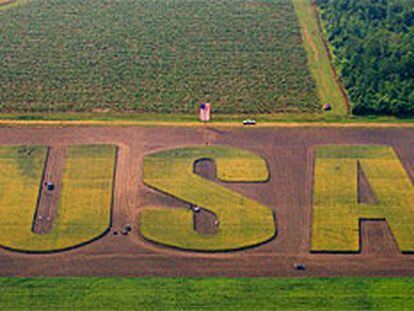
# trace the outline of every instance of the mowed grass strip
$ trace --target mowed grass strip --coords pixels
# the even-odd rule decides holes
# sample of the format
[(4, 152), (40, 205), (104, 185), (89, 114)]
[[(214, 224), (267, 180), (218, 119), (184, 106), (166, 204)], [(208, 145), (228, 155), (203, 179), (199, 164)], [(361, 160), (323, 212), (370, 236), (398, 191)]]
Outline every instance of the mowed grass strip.
[(214, 146), (216, 147), (190, 147), (165, 151), (149, 155), (144, 158), (143, 181), (147, 185), (184, 201), (199, 206), (216, 214), (219, 222), (218, 233), (211, 235), (202, 235), (194, 230), (193, 217), (193, 212), (187, 209), (169, 209), (165, 207), (154, 207), (143, 210), (140, 214), (140, 227), (142, 235), (149, 240), (166, 245), (186, 249), (208, 251), (221, 251), (242, 248), (258, 244), (267, 240), (275, 235), (275, 226), (272, 210), (252, 200), (192, 173), (195, 161), (201, 159), (212, 159), (216, 162), (218, 179), (233, 182), (265, 182), (268, 178), (268, 173), (265, 161), (255, 154), (238, 149)]
[(67, 153), (67, 158), (63, 176), (61, 196), (58, 203), (58, 215), (55, 226), (60, 231), (59, 235), (63, 238), (56, 247), (63, 248), (85, 242), (93, 239), (101, 234), (108, 228), (110, 224), (115, 164), (117, 148), (112, 145), (81, 145), (79, 146), (69, 146)]
[(307, 53), (308, 63), (309, 68), (316, 83), (318, 94), (322, 102), (331, 104), (332, 110), (324, 114), (332, 115), (347, 115), (347, 101), (342, 92), (340, 84), (334, 74), (328, 52), (323, 39), (323, 34), (319, 28), (317, 17), (317, 13), (312, 6), (312, 0), (292, 0), (295, 7), (299, 23), (301, 27), (303, 44)]
[[(410, 252), (414, 251), (414, 233), (412, 229), (414, 225), (414, 188), (408, 175), (392, 148), (387, 146), (321, 146), (316, 151), (314, 182), (314, 191), (312, 237), (312, 251), (356, 252), (360, 250), (359, 239), (359, 225), (360, 219), (386, 219), (401, 251)], [(374, 205), (358, 203), (358, 161), (378, 202)]]
[(410, 310), (414, 304), (414, 278), (365, 278), (312, 278), (306, 279), (262, 278), (103, 278), (39, 278), (35, 279), (17, 278), (0, 278), (0, 307), (4, 310), (112, 310), (121, 307), (125, 310), (247, 310), (396, 310)]
[(0, 11), (5, 10), (10, 8), (19, 6), (20, 5), (25, 5), (30, 0), (0, 0)]
[(52, 229), (49, 233), (40, 235), (32, 232), (32, 227), (46, 154), (46, 147), (0, 147), (0, 166), (2, 170), (0, 177), (0, 245), (6, 247), (21, 251), (39, 252), (54, 251), (71, 247), (87, 242), (103, 233), (108, 227), (110, 223), (112, 188), (116, 148), (112, 146), (99, 145), (69, 146), (68, 148), (64, 170), (61, 195), (58, 201), (57, 212)]
[(0, 146), (0, 245), (13, 248), (31, 249), (32, 247), (36, 248), (36, 239), (41, 237), (33, 234), (31, 230), (39, 193), (39, 188), (42, 181), (43, 171), (47, 153), (47, 147), (43, 146)]

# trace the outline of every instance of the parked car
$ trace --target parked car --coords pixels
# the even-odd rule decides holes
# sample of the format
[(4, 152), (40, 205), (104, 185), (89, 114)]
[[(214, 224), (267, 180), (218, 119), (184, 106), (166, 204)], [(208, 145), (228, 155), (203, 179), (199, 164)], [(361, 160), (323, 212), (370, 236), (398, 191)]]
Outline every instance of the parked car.
[(244, 120), (243, 121), (243, 125), (255, 125), (256, 123), (257, 122), (253, 119), (246, 119)]
[(299, 271), (304, 271), (306, 268), (304, 264), (300, 263), (295, 263), (294, 266), (295, 269)]

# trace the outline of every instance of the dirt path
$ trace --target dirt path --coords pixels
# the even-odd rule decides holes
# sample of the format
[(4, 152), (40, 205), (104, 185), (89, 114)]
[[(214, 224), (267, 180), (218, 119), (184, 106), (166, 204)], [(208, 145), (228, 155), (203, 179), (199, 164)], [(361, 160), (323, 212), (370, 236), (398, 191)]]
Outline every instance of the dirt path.
[[(167, 122), (145, 121), (89, 121), (85, 120), (73, 121), (50, 121), (36, 120), (32, 121), (12, 120), (0, 120), (0, 127), (14, 127), (18, 128), (25, 127), (39, 128), (60, 127), (132, 127), (136, 126), (149, 127), (157, 127), (162, 128), (166, 127), (197, 128), (204, 135), (200, 138), (207, 140), (213, 138), (219, 134), (222, 128), (247, 128), (240, 122), (212, 122), (207, 129), (201, 122)], [(263, 121), (256, 124), (253, 128), (414, 128), (414, 122), (401, 123), (383, 122), (362, 122), (346, 123), (324, 122), (276, 122)]]
[(17, 1), (18, 0), (0, 0), (0, 6), (1, 6), (13, 3)]
[[(33, 227), (33, 232), (41, 234), (47, 233), (52, 229), (57, 211), (57, 203), (61, 193), (63, 172), (66, 148), (61, 146), (50, 147), (48, 151), (47, 161), (40, 190), (38, 204), (34, 218)], [(48, 183), (53, 183), (54, 189), (52, 190), (48, 189)]]
[[(192, 145), (204, 145), (203, 134), (199, 128), (185, 127), (105, 127), (93, 128), (81, 127), (67, 128), (0, 128), (0, 144), (43, 144), (52, 146), (95, 143), (117, 144), (119, 148), (115, 183), (111, 233), (94, 242), (79, 248), (52, 254), (27, 254), (0, 249), (0, 276), (219, 276), (287, 276), (298, 277), (367, 275), (372, 276), (414, 276), (414, 255), (400, 253), (397, 249), (392, 235), (386, 223), (379, 221), (363, 221), (361, 225), (362, 252), (355, 254), (313, 254), (309, 252), (310, 245), (312, 206), (312, 187), (313, 147), (324, 144), (387, 144), (394, 148), (410, 176), (414, 181), (414, 128), (263, 128), (248, 129), (238, 128), (226, 128), (207, 136), (210, 145), (223, 145), (237, 147), (252, 151), (267, 159), (270, 175), (269, 182), (261, 184), (218, 183), (222, 186), (238, 192), (271, 208), (275, 212), (278, 231), (276, 238), (260, 246), (242, 251), (210, 254), (175, 250), (148, 242), (139, 235), (140, 211), (150, 206), (162, 206), (166, 208), (189, 208), (186, 204), (147, 187), (141, 182), (141, 166), (143, 157), (147, 154), (166, 149)], [(134, 225), (130, 235), (113, 235), (113, 230), (122, 228), (127, 223)], [(199, 173), (210, 179), (215, 173), (206, 165), (199, 169)], [(292, 266), (298, 262), (306, 264), (306, 271), (296, 271)]]
[(312, 39), (312, 38), (309, 33), (306, 25), (304, 25), (303, 28), (304, 33), (307, 40), (313, 51), (314, 55), (315, 61), (319, 61), (319, 54), (317, 49)]
[[(218, 230), (217, 220), (217, 216), (213, 213), (203, 209), (198, 210), (200, 211), (194, 211), (194, 230), (202, 234), (209, 235), (215, 234)], [(194, 165), (194, 173), (206, 179), (217, 182), (217, 175), (215, 162), (211, 160), (206, 159), (206, 160), (197, 161)]]

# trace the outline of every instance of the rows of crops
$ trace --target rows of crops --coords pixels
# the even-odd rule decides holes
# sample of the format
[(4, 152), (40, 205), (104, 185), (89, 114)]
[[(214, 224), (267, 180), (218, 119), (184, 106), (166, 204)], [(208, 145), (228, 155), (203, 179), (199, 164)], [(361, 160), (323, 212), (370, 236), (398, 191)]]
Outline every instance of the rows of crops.
[(291, 0), (226, 1), (158, 0), (33, 0), (24, 5), (0, 11), (0, 111), (53, 111), (110, 109), (115, 110), (132, 110), (146, 112), (193, 112), (199, 101), (213, 101), (215, 112), (246, 112), (315, 111), (320, 107), (314, 81), (307, 67), (306, 53), (301, 44), (300, 30)]

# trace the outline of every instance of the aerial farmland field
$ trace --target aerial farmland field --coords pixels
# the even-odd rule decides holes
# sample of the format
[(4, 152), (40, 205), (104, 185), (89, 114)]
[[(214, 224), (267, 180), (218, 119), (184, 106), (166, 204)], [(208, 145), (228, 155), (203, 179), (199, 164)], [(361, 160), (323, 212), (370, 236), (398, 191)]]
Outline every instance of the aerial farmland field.
[[(63, 182), (56, 217), (52, 231), (36, 233), (30, 231), (30, 224), (19, 236), (26, 239), (35, 236), (41, 241), (47, 241), (65, 227), (63, 217), (70, 207), (72, 219), (66, 220), (75, 231), (67, 232), (70, 249), (50, 254), (34, 254), (23, 244), (0, 250), (0, 275), (27, 276), (235, 276), (408, 276), (414, 274), (414, 258), (412, 254), (412, 204), (414, 168), (414, 132), (412, 128), (348, 128), (266, 128), (246, 129), (231, 127), (64, 127), (60, 128), (0, 128), (1, 164), (9, 174), (2, 175), (2, 188), (10, 192), (14, 188), (22, 190), (13, 196), (1, 195), (2, 246), (9, 246), (4, 239), (17, 236), (20, 221), (28, 222), (35, 217), (37, 187), (45, 157), (44, 148), (17, 149), (8, 146), (28, 146), (49, 146), (51, 151), (45, 172), (47, 176), (52, 154), (66, 145), (63, 174), (57, 170), (48, 178)], [(7, 210), (18, 208), (27, 195), (25, 217), (9, 217)], [(30, 166), (34, 176), (27, 179), (27, 192), (16, 186)], [(111, 203), (111, 184), (116, 151), (111, 145), (118, 146), (115, 175), (113, 181), (113, 199)], [(90, 243), (79, 245), (85, 235), (91, 231), (96, 238)], [(306, 264), (306, 271), (295, 270), (294, 263)], [(367, 182), (373, 193), (375, 201), (368, 201)], [(366, 179), (357, 174), (359, 165)], [(130, 232), (123, 231), (128, 224)]]
[(129, 111), (167, 113), (193, 113), (201, 100), (214, 102), (214, 112), (231, 113), (311, 112), (320, 112), (320, 101), (315, 83), (307, 64), (307, 53), (302, 45), (301, 30), (293, 4), (290, 0), (261, 1), (198, 1), (126, 0), (122, 1), (82, 0), (33, 0), (0, 12), (0, 111), (41, 111)]
[[(0, 309), (54, 310), (101, 309), (168, 310), (205, 309), (264, 310), (279, 309), (413, 309), (414, 303), (414, 129), (412, 105), (412, 7), (411, 1), (333, 0), (0, 0)], [(212, 107), (212, 120), (200, 122), (207, 108)], [(385, 115), (356, 116), (360, 112)]]

